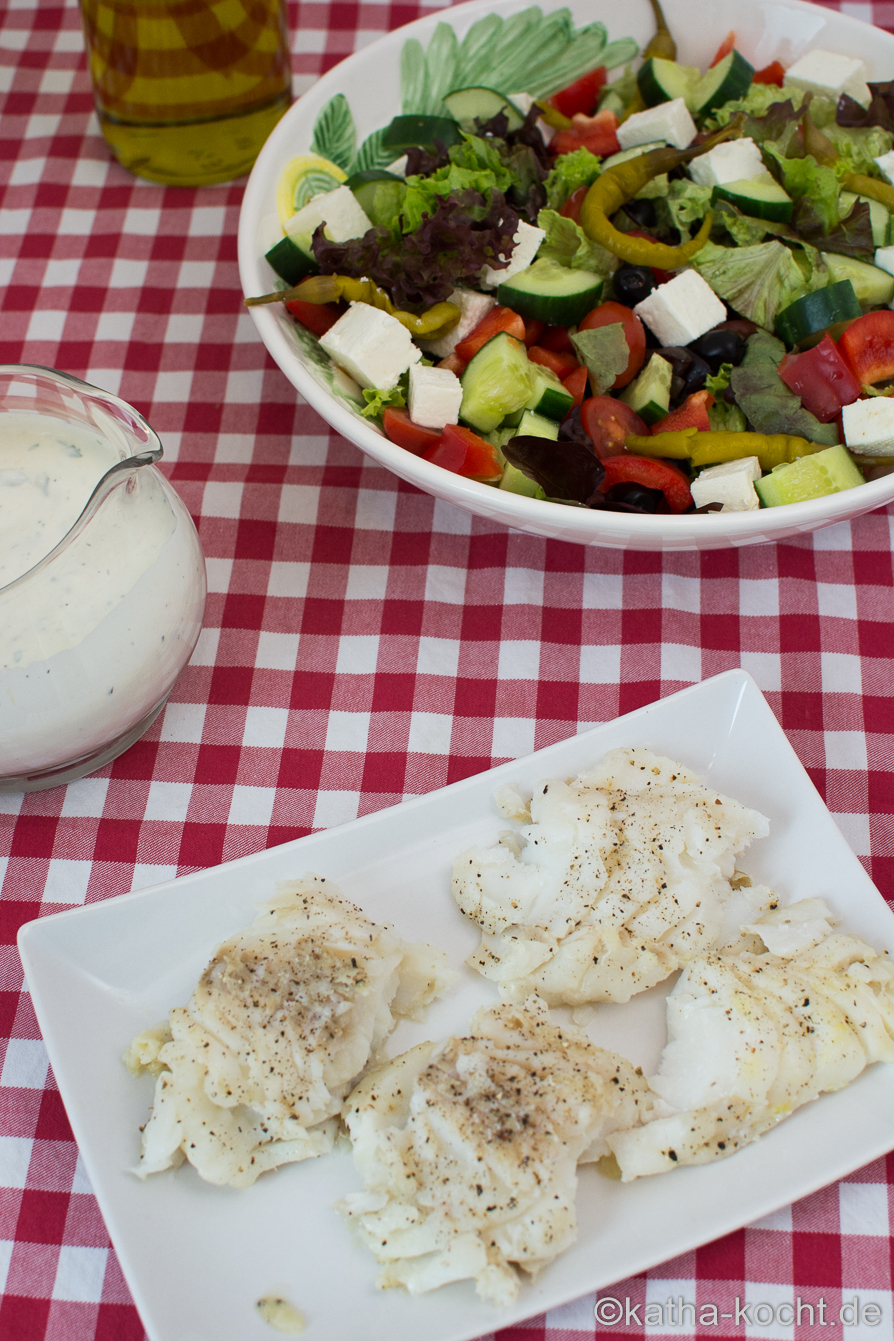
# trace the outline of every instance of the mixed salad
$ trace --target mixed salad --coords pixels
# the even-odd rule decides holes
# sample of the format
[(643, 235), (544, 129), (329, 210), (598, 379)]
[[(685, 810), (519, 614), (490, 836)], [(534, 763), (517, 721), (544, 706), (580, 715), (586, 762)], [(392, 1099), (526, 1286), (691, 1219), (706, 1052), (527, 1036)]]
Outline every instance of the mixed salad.
[(331, 365), (335, 389), (401, 447), (439, 466), (505, 490), (568, 505), (643, 513), (724, 512), (777, 506), (848, 489), (894, 470), (894, 82), (866, 84), (863, 62), (837, 53), (812, 50), (786, 69), (777, 61), (757, 72), (729, 34), (706, 72), (681, 64), (657, 0), (655, 35), (641, 54), (631, 38), (607, 44), (601, 24), (574, 31), (566, 11), (481, 20), (461, 42), (441, 24), (428, 50), (405, 44), (403, 112), (356, 150), (351, 114), (341, 94), (318, 117), (311, 151), (288, 163), (276, 199), (283, 236), (266, 254), (280, 287), (248, 303), (281, 301)]

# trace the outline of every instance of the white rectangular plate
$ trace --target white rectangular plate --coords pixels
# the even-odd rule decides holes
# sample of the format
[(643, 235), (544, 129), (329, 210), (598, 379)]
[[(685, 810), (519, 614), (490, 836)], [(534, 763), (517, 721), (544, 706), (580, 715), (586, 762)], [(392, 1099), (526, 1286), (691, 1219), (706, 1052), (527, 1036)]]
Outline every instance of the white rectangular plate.
[[(425, 939), (446, 950), (461, 979), (422, 1025), (401, 1025), (391, 1044), (394, 1054), (422, 1039), (466, 1031), (473, 1009), (496, 1000), (495, 988), (462, 965), (478, 940), (449, 897), (452, 858), (472, 842), (493, 842), (504, 825), (492, 803), (493, 790), (509, 780), (530, 788), (539, 778), (572, 775), (617, 746), (644, 746), (681, 760), (726, 793), (771, 817), (771, 834), (746, 853), (741, 866), (789, 900), (825, 896), (848, 930), (894, 952), (894, 918), (834, 824), (753, 680), (742, 671), (731, 671), (530, 756), (352, 823), (128, 896), (32, 922), (20, 931), (19, 944), (36, 1010), (62, 1097), (127, 1280), (152, 1341), (264, 1341), (273, 1335), (254, 1310), (255, 1300), (272, 1291), (285, 1295), (306, 1315), (308, 1341), (354, 1341), (361, 1316), (365, 1341), (466, 1341), (649, 1267), (753, 1221), (876, 1158), (893, 1145), (894, 1067), (874, 1066), (848, 1089), (807, 1106), (758, 1143), (722, 1162), (623, 1185), (604, 1180), (592, 1166), (580, 1170), (578, 1242), (531, 1284), (522, 1284), (517, 1305), (501, 1311), (481, 1303), (467, 1281), (419, 1298), (374, 1289), (376, 1265), (332, 1209), (335, 1199), (361, 1186), (347, 1150), (267, 1174), (244, 1192), (204, 1185), (189, 1166), (140, 1182), (127, 1171), (138, 1157), (139, 1127), (148, 1114), (154, 1083), (130, 1077), (119, 1059), (133, 1036), (185, 1002), (217, 943), (248, 923), (277, 880), (312, 871), (327, 876), (376, 921), (391, 921), (406, 939)], [(664, 1043), (664, 986), (620, 1006), (601, 1006), (587, 1032), (651, 1071)]]

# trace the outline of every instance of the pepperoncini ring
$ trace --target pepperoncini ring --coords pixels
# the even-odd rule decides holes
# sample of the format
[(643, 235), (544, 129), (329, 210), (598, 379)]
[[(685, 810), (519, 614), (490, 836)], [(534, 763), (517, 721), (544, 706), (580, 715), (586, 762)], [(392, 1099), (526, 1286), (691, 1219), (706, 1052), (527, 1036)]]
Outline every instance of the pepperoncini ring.
[(583, 201), (580, 217), (581, 226), (589, 237), (628, 263), (670, 270), (684, 266), (708, 241), (713, 221), (711, 211), (707, 212), (697, 236), (686, 243), (675, 247), (645, 238), (632, 238), (614, 227), (610, 218), (656, 176), (706, 152), (720, 142), (742, 135), (743, 118), (740, 114), (725, 127), (711, 135), (701, 144), (690, 149), (660, 148), (615, 165), (604, 172), (592, 185)]
[(825, 446), (794, 435), (719, 430), (701, 431), (687, 429), (654, 434), (647, 436), (629, 435), (624, 439), (627, 450), (637, 454), (680, 460), (688, 458), (695, 469), (756, 455), (763, 472), (771, 471), (775, 466), (793, 462), (801, 457), (825, 450)]
[(367, 278), (359, 279), (336, 275), (314, 275), (303, 280), (295, 287), (258, 298), (245, 299), (245, 305), (250, 306), (278, 301), (287, 302), (295, 300), (316, 304), (324, 304), (343, 300), (364, 303), (384, 311), (395, 318), (415, 337), (440, 338), (456, 326), (461, 316), (460, 306), (449, 302), (436, 303), (420, 315), (398, 309), (386, 292)]

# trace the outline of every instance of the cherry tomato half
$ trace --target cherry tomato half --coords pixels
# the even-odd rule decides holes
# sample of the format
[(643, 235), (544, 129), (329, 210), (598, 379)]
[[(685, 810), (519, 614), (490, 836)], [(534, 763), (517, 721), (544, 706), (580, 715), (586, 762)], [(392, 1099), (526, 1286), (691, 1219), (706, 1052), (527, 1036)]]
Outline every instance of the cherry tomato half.
[(593, 443), (596, 454), (602, 460), (625, 453), (625, 439), (628, 434), (648, 435), (649, 430), (639, 415), (622, 401), (604, 395), (589, 398), (581, 404), (581, 419), (583, 426)]
[(612, 389), (618, 389), (627, 385), (638, 373), (644, 361), (646, 348), (646, 332), (642, 322), (631, 309), (615, 301), (607, 301), (594, 309), (582, 319), (579, 325), (579, 330), (587, 330), (620, 323), (623, 327), (630, 354), (626, 370), (618, 376), (613, 384)]

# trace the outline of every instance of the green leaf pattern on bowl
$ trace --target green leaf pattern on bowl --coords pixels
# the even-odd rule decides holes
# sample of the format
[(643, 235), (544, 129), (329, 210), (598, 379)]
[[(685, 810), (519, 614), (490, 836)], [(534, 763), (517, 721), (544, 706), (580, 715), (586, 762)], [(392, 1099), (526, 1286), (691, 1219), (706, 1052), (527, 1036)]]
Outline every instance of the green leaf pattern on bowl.
[(325, 158), (347, 172), (355, 156), (356, 144), (356, 130), (352, 114), (345, 96), (339, 93), (323, 108), (316, 120), (311, 145), (311, 152)]
[[(629, 37), (608, 44), (605, 26), (597, 22), (576, 30), (567, 8), (545, 15), (537, 5), (507, 19), (493, 13), (476, 22), (461, 41), (448, 23), (439, 23), (426, 50), (417, 39), (406, 40), (401, 55), (401, 106), (404, 114), (447, 114), (442, 97), (453, 89), (485, 85), (510, 95), (524, 90), (539, 98), (549, 96), (601, 64), (610, 70), (632, 61), (638, 53), (637, 43)], [(345, 95), (337, 94), (321, 112), (315, 124), (312, 150), (340, 165), (348, 174), (365, 169), (386, 167), (393, 159), (381, 143), (381, 129), (367, 138), (355, 155), (356, 132)]]

